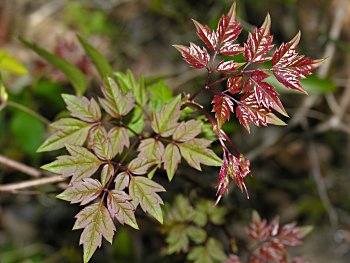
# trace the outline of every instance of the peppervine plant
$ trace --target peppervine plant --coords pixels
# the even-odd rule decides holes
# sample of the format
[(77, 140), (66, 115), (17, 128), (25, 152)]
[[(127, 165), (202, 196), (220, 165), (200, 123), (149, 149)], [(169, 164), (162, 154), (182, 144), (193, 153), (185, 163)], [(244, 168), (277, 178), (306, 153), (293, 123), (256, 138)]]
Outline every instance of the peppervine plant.
[[(298, 80), (308, 75), (320, 64), (321, 60), (313, 60), (297, 54), (296, 49), (300, 39), (300, 32), (289, 42), (283, 44), (272, 53), (273, 46), (270, 31), (270, 16), (267, 16), (262, 26), (249, 35), (247, 41), (243, 46), (235, 42), (238, 38), (242, 30), (235, 13), (235, 3), (227, 14), (221, 17), (216, 31), (194, 20), (198, 35), (208, 49), (192, 43), (188, 46), (175, 45), (187, 63), (196, 69), (206, 69), (208, 73), (204, 86), (192, 95), (174, 96), (163, 81), (151, 86), (146, 86), (144, 76), (136, 79), (130, 71), (126, 73), (114, 72), (106, 59), (82, 37), (77, 37), (86, 53), (96, 67), (102, 80), (100, 97), (94, 98), (83, 97), (87, 82), (79, 68), (65, 60), (23, 39), (22, 42), (64, 73), (75, 89), (77, 95), (65, 94), (61, 95), (71, 116), (57, 120), (51, 124), (52, 133), (39, 148), (39, 152), (53, 151), (65, 148), (69, 154), (58, 156), (56, 160), (41, 167), (44, 169), (71, 178), (68, 188), (58, 195), (58, 198), (85, 206), (77, 215), (73, 229), (83, 229), (80, 239), (84, 252), (84, 262), (88, 262), (104, 238), (111, 243), (116, 229), (114, 221), (139, 229), (135, 214), (138, 207), (163, 224), (163, 215), (161, 207), (163, 201), (159, 193), (165, 191), (164, 187), (152, 180), (153, 176), (161, 169), (165, 170), (169, 181), (173, 179), (182, 158), (193, 168), (201, 171), (201, 165), (221, 167), (217, 187), (217, 203), (228, 190), (229, 178), (233, 179), (240, 189), (248, 194), (244, 179), (250, 172), (250, 163), (238, 150), (230, 138), (222, 129), (223, 124), (230, 119), (231, 112), (235, 114), (240, 123), (249, 131), (250, 122), (257, 126), (270, 124), (285, 125), (272, 111), (288, 116), (273, 86), (265, 81), (271, 74), (288, 88), (305, 93)], [(194, 100), (203, 90), (213, 95), (213, 110), (215, 118)], [(209, 121), (222, 150), (222, 160), (210, 147), (212, 141), (205, 136), (204, 127)], [(206, 116), (206, 121), (196, 115), (192, 115), (184, 108), (191, 108)], [(216, 87), (225, 81), (227, 86), (223, 90)], [(237, 56), (243, 54), (244, 61), (238, 62)], [(272, 60), (272, 66), (267, 68), (264, 63)], [(223, 60), (217, 61), (218, 56), (223, 56)]]

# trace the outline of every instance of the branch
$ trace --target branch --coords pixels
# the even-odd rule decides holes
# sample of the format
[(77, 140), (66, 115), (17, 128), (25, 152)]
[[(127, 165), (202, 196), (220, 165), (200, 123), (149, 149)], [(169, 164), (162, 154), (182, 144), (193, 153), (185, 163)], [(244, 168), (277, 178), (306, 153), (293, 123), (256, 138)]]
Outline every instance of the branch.
[(36, 177), (38, 177), (43, 174), (42, 173), (41, 171), (34, 168), (21, 163), (8, 158), (4, 156), (0, 155), (0, 163), (6, 166), (14, 169), (24, 173), (31, 176)]
[(66, 180), (66, 178), (59, 175), (58, 175), (56, 176), (55, 176), (44, 178), (37, 179), (25, 181), (24, 182), (8, 184), (4, 185), (0, 185), (0, 192), (11, 192), (21, 189), (23, 189), (38, 186), (47, 184), (51, 184), (61, 182), (65, 180)]

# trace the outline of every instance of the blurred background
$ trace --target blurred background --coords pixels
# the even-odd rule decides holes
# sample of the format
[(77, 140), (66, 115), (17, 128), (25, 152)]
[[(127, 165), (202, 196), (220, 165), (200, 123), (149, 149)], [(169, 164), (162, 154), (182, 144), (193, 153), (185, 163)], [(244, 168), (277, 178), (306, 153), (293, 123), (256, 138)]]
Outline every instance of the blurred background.
[[(283, 222), (296, 221), (301, 224), (314, 225), (314, 230), (302, 246), (296, 247), (291, 253), (304, 255), (313, 262), (350, 262), (350, 110), (350, 0), (237, 0), (237, 13), (245, 31), (239, 39), (245, 41), (248, 32), (261, 25), (268, 11), (272, 20), (272, 33), (277, 45), (290, 40), (300, 30), (303, 36), (298, 51), (314, 59), (327, 58), (316, 74), (301, 83), (310, 95), (305, 96), (280, 90), (285, 107), (291, 117), (288, 127), (253, 128), (250, 135), (233, 120), (224, 127), (238, 147), (251, 160), (253, 176), (246, 181), (251, 197), (249, 201), (235, 187), (224, 197), (223, 204), (229, 207), (228, 227), (237, 235), (248, 222), (253, 208), (269, 220), (278, 214)], [(172, 45), (198, 41), (191, 18), (214, 27), (222, 13), (226, 13), (233, 1), (221, 0), (71, 0), (0, 0), (0, 70), (11, 104), (0, 111), (0, 161), (5, 157), (35, 168), (54, 159), (57, 153), (40, 154), (35, 151), (47, 135), (47, 120), (53, 121), (65, 107), (60, 93), (73, 93), (73, 89), (61, 73), (44, 62), (40, 58), (18, 41), (17, 36), (21, 36), (67, 59), (78, 66), (89, 78), (88, 96), (97, 93), (99, 83), (96, 72), (79, 45), (76, 36), (78, 32), (109, 59), (115, 70), (124, 71), (131, 69), (134, 73), (156, 78), (163, 77), (175, 93), (195, 91), (204, 84), (204, 73), (190, 69)], [(54, 198), (61, 191), (59, 183), (13, 192), (0, 191), (0, 263), (28, 263), (81, 262), (82, 248), (78, 246), (80, 231), (71, 231), (78, 208)], [(164, 252), (165, 242), (159, 224), (148, 218), (138, 219), (142, 231), (135, 231), (127, 227), (118, 227), (114, 245), (104, 244), (91, 262), (183, 262), (183, 258), (166, 256)], [(170, 184), (163, 178), (158, 179), (168, 191), (163, 197), (169, 203), (177, 193), (215, 199), (215, 186), (218, 170), (208, 169), (199, 174), (185, 166), (180, 168), (180, 173), (190, 173), (190, 181), (179, 175)], [(0, 163), (0, 185), (28, 180), (33, 178)], [(198, 99), (210, 110), (210, 98), (203, 95)], [(193, 181), (202, 187), (193, 191)], [(38, 112), (42, 117), (35, 116), (28, 109)]]

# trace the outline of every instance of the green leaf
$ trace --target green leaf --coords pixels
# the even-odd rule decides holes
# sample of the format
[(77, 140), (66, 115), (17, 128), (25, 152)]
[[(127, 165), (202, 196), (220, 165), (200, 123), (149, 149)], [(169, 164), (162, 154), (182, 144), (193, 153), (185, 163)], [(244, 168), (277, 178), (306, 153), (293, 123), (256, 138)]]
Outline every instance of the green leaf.
[(62, 97), (65, 102), (67, 106), (67, 108), (71, 113), (72, 116), (87, 122), (91, 122), (92, 123), (100, 121), (101, 117), (101, 113), (99, 105), (97, 103), (93, 97), (90, 101), (85, 97), (80, 97), (68, 94), (62, 94)]
[(165, 171), (166, 170), (169, 181), (171, 181), (174, 175), (181, 160), (181, 157), (179, 149), (176, 144), (169, 143), (166, 147), (163, 157), (164, 167)]
[(48, 62), (58, 69), (63, 72), (66, 77), (72, 84), (75, 89), (77, 95), (79, 96), (83, 95), (86, 89), (87, 85), (87, 81), (84, 75), (75, 65), (71, 64), (66, 60), (55, 55), (41, 48), (35, 44), (28, 41), (21, 37), (18, 39), (25, 45), (34, 51)]
[(213, 259), (221, 262), (227, 259), (227, 257), (225, 253), (224, 252), (222, 244), (217, 240), (213, 238), (209, 238), (208, 242), (207, 240), (206, 248), (208, 252), (208, 253), (211, 257)]
[(145, 81), (143, 76), (141, 76), (139, 81), (136, 81), (135, 77), (132, 72), (129, 69), (126, 74), (125, 74), (121, 72), (116, 72), (113, 74), (117, 77), (123, 91), (126, 92), (130, 90), (132, 91), (135, 98), (135, 101), (142, 106), (147, 104), (148, 98), (145, 86)]
[(210, 256), (209, 253), (205, 247), (201, 246), (197, 246), (193, 248), (192, 248), (190, 252), (187, 256), (187, 259), (192, 261), (195, 263), (214, 263), (214, 262)]
[(115, 171), (114, 168), (113, 164), (109, 163), (108, 163), (104, 165), (101, 172), (101, 182), (104, 188), (105, 185), (106, 187), (106, 185), (110, 179), (114, 174)]
[(66, 143), (67, 144), (83, 145), (88, 135), (89, 130), (94, 125), (76, 119), (70, 118), (63, 118), (51, 124), (56, 132), (46, 139), (42, 145), (38, 148), (37, 152), (53, 151), (64, 147)]
[(107, 132), (103, 126), (97, 126), (91, 130), (92, 143), (91, 147), (94, 152), (100, 159), (107, 160), (111, 160), (114, 156), (113, 157), (112, 145), (111, 140), (108, 135)]
[(78, 38), (86, 53), (90, 58), (96, 67), (99, 73), (102, 78), (112, 75), (113, 71), (107, 59), (94, 47), (84, 38), (78, 34)]
[(173, 98), (173, 93), (171, 89), (168, 86), (165, 81), (162, 80), (149, 87), (149, 90), (151, 94), (150, 98), (152, 110), (156, 112), (160, 110), (164, 105), (165, 104), (170, 102)]
[(102, 242), (102, 236), (109, 242), (111, 243), (114, 235), (115, 230), (116, 230), (110, 215), (106, 207), (99, 203), (95, 203), (86, 207), (82, 210), (75, 216), (77, 220), (76, 221), (73, 227), (73, 230), (80, 229), (84, 229), (81, 235), (80, 242), (83, 246), (84, 250), (84, 263), (88, 262), (98, 247), (100, 247)]
[(164, 145), (158, 140), (156, 140), (152, 138), (150, 138), (142, 140), (138, 148), (139, 153), (138, 157), (142, 157), (151, 160), (157, 161), (157, 163), (161, 163), (164, 152)]
[(130, 162), (128, 166), (128, 170), (134, 174), (141, 175), (146, 174), (149, 168), (154, 165), (157, 164), (157, 161), (153, 159), (149, 159), (142, 157), (137, 157)]
[(122, 172), (117, 175), (115, 179), (115, 190), (123, 190), (127, 187), (129, 186), (130, 178), (129, 174), (125, 172)]
[(201, 164), (212, 166), (222, 166), (222, 160), (211, 150), (207, 148), (210, 145), (211, 141), (203, 139), (196, 138), (189, 141), (177, 144), (180, 149), (181, 154), (190, 166), (196, 169), (201, 171)]
[(199, 227), (193, 226), (189, 226), (187, 229), (187, 233), (191, 240), (197, 244), (201, 244), (206, 240), (207, 236), (207, 234), (205, 230)]
[(127, 131), (125, 128), (121, 127), (115, 127), (108, 131), (108, 136), (111, 142), (112, 146), (112, 154), (113, 158), (118, 154), (123, 152), (124, 148), (124, 147), (128, 148), (130, 144), (129, 135), (128, 137)]
[(173, 139), (177, 141), (181, 141), (182, 142), (190, 140), (194, 138), (199, 134), (201, 133), (202, 125), (204, 124), (200, 121), (196, 120), (192, 120), (185, 122), (181, 122), (179, 126), (176, 129), (173, 135)]
[(187, 226), (185, 225), (177, 225), (172, 227), (168, 233), (166, 240), (167, 244), (168, 244), (167, 249), (167, 254), (170, 254), (182, 252), (187, 252), (188, 250), (189, 245), (189, 241), (187, 233)]
[(103, 187), (99, 181), (95, 179), (89, 178), (84, 178), (80, 181), (77, 181), (72, 183), (72, 185), (68, 187), (65, 191), (55, 197), (66, 201), (70, 201), (72, 203), (77, 203), (81, 202), (80, 206), (81, 205), (84, 205), (90, 202), (98, 197), (101, 193), (103, 189)]
[(160, 112), (154, 113), (153, 116), (151, 124), (153, 130), (160, 135), (164, 137), (167, 137), (173, 134), (175, 130), (179, 124), (177, 122), (179, 118), (181, 113), (180, 108), (180, 104), (181, 98), (182, 97), (178, 96), (176, 98), (162, 108)]
[(107, 113), (113, 117), (118, 118), (127, 114), (134, 108), (134, 98), (131, 92), (123, 93), (119, 85), (111, 78), (107, 77), (106, 81), (106, 85), (101, 87), (105, 99), (99, 98), (100, 103)]
[(8, 52), (5, 50), (0, 50), (0, 70), (8, 71), (8, 72), (21, 75), (26, 75), (29, 73), (28, 72), (24, 65), (14, 57)]
[(72, 145), (66, 145), (67, 149), (71, 155), (58, 156), (56, 161), (52, 162), (41, 167), (42, 169), (58, 174), (69, 177), (69, 176), (73, 176), (72, 181), (78, 181), (84, 178), (89, 177), (96, 172), (99, 167), (102, 163), (96, 156), (85, 148), (80, 146)]
[(163, 224), (163, 216), (162, 211), (160, 206), (163, 202), (157, 192), (162, 192), (166, 190), (160, 185), (145, 177), (139, 176), (135, 176), (131, 178), (129, 186), (129, 193), (133, 200), (133, 203), (136, 208), (139, 203), (144, 212), (148, 213), (154, 217), (158, 221)]
[(132, 198), (127, 194), (123, 191), (117, 190), (111, 190), (108, 194), (107, 202), (107, 206), (112, 216), (114, 216), (120, 223), (124, 225), (125, 223), (136, 229), (139, 229), (135, 216), (135, 209), (133, 205), (131, 203)]

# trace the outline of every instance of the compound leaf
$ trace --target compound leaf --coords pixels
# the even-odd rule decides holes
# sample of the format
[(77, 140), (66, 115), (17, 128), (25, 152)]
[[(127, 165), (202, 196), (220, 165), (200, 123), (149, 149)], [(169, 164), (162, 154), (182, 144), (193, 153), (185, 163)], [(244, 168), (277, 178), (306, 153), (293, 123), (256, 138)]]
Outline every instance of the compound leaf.
[(190, 166), (196, 169), (201, 171), (201, 164), (212, 166), (221, 166), (222, 160), (211, 150), (207, 148), (212, 141), (205, 139), (194, 138), (192, 140), (177, 144), (180, 150), (181, 154)]
[(174, 46), (181, 54), (184, 60), (194, 68), (199, 69), (207, 67), (210, 57), (207, 51), (203, 46), (202, 50), (198, 45), (191, 43), (189, 47), (181, 45), (174, 45)]

